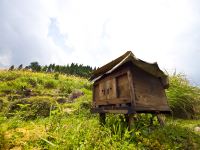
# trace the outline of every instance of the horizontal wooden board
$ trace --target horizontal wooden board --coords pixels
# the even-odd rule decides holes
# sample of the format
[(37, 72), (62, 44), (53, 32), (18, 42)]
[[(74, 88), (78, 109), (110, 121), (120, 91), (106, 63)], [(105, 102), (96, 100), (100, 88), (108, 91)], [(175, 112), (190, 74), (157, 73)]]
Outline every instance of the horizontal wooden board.
[(124, 114), (133, 114), (134, 112), (132, 108), (133, 107), (118, 107), (114, 106), (110, 107), (112, 106), (108, 107), (103, 107), (103, 106), (99, 108), (91, 108), (91, 112), (94, 113), (109, 113)]
[(114, 104), (122, 104), (129, 103), (132, 101), (128, 98), (116, 98), (114, 99), (100, 100), (98, 100), (94, 103), (97, 105), (101, 105)]
[(159, 105), (153, 106), (155, 105), (150, 105), (146, 106), (141, 104), (142, 105), (136, 105), (135, 110), (136, 111), (143, 111), (141, 110), (146, 111), (144, 110), (148, 111), (146, 110), (157, 111), (171, 111), (169, 107), (166, 105)]
[(104, 110), (104, 112), (109, 113), (123, 114), (127, 114), (128, 112), (128, 110)]

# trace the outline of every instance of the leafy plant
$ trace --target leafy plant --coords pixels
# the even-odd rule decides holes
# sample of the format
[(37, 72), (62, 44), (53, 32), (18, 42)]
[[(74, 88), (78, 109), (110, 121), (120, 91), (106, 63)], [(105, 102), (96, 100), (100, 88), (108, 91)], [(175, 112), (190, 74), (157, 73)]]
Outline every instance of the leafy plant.
[(168, 90), (166, 91), (169, 102), (169, 104), (173, 112), (173, 115), (177, 117), (186, 118), (195, 118), (196, 114), (198, 113), (198, 109), (197, 109), (200, 105), (200, 89), (197, 87), (192, 86), (186, 78), (185, 75), (179, 74), (171, 76), (170, 77), (170, 86)]
[(9, 109), (7, 113), (7, 115), (8, 117), (13, 116), (17, 116), (22, 119), (26, 120), (35, 119), (39, 117), (45, 117), (49, 116), (50, 110), (51, 109), (53, 104), (51, 99), (50, 99), (47, 97), (35, 97), (28, 99), (24, 99), (13, 102), (10, 104)]

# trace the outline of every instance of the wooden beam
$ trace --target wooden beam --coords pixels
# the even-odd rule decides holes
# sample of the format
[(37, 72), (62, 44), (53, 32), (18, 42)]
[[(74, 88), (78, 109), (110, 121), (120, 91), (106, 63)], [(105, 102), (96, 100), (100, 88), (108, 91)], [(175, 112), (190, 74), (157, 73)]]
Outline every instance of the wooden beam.
[(96, 105), (102, 105), (115, 104), (120, 104), (131, 103), (131, 100), (127, 98), (116, 98), (114, 99), (100, 100), (96, 100), (95, 104), (96, 102)]
[(114, 113), (123, 114), (127, 114), (128, 112), (128, 110), (104, 110), (104, 112), (109, 113)]
[(128, 70), (127, 75), (128, 75), (129, 87), (131, 99), (131, 103), (134, 108), (135, 108), (136, 104), (135, 103), (135, 91), (133, 85), (133, 81), (132, 74), (130, 70)]

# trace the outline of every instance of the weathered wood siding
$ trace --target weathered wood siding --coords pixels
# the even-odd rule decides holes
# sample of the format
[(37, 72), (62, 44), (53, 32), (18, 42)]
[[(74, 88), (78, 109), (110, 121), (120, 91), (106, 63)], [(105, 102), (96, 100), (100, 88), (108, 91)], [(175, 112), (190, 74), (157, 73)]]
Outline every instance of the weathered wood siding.
[[(111, 108), (112, 108), (113, 104), (115, 106), (131, 106), (132, 110), (138, 112), (150, 112), (165, 111), (169, 111), (169, 107), (168, 107), (166, 95), (160, 79), (153, 76), (130, 63), (126, 63), (112, 73), (103, 77), (103, 78), (95, 82), (93, 86), (93, 106), (99, 108), (103, 108), (107, 106)], [(122, 104), (124, 105), (119, 105)]]
[(167, 99), (165, 94), (164, 87), (163, 87), (160, 79), (155, 77), (148, 73), (147, 73), (135, 66), (132, 66), (131, 69), (133, 77), (133, 83), (135, 94), (135, 104), (136, 110), (168, 110), (169, 108), (167, 104)]
[(96, 105), (100, 105), (115, 104), (119, 104), (130, 103), (131, 99), (130, 98), (130, 90), (129, 86), (130, 86), (128, 79), (128, 73), (127, 75), (128, 69), (127, 67), (121, 69), (116, 71), (100, 80), (95, 82), (94, 87), (94, 95), (93, 100), (95, 104)]
[(128, 78), (127, 74), (122, 74), (124, 75), (121, 75), (117, 77), (116, 76), (117, 84), (117, 93), (118, 93), (117, 97), (122, 98), (130, 98), (130, 90), (129, 85)]

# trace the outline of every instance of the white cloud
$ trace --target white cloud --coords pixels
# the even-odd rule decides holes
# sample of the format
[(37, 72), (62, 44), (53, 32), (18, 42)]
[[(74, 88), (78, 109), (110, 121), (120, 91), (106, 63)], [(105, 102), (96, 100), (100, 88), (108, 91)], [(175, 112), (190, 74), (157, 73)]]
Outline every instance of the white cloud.
[[(200, 33), (199, 29), (200, 21), (199, 2), (194, 0), (190, 1), (186, 0), (175, 0), (171, 1), (167, 0), (128, 0), (120, 1), (112, 0), (108, 1), (104, 0), (100, 1), (92, 0), (58, 0), (36, 0), (32, 1), (18, 0), (9, 1), (3, 0), (0, 3), (0, 16), (1, 20), (0, 29), (0, 62), (7, 62), (0, 65), (28, 63), (35, 60), (44, 64), (50, 63), (63, 64), (75, 62), (96, 66), (100, 66), (106, 63), (122, 54), (127, 50), (132, 50), (138, 58), (151, 62), (157, 61), (162, 68), (171, 69), (176, 68), (177, 71), (182, 71), (191, 76), (195, 81), (199, 81), (200, 72), (195, 69), (200, 67), (198, 62)], [(51, 28), (51, 18), (55, 18), (56, 22)], [(8, 58), (3, 51), (9, 49), (10, 53)]]
[(10, 62), (11, 54), (9, 50), (7, 49), (8, 50), (3, 51), (5, 52), (1, 51), (0, 60), (0, 66), (7, 66), (5, 65), (10, 64)]

